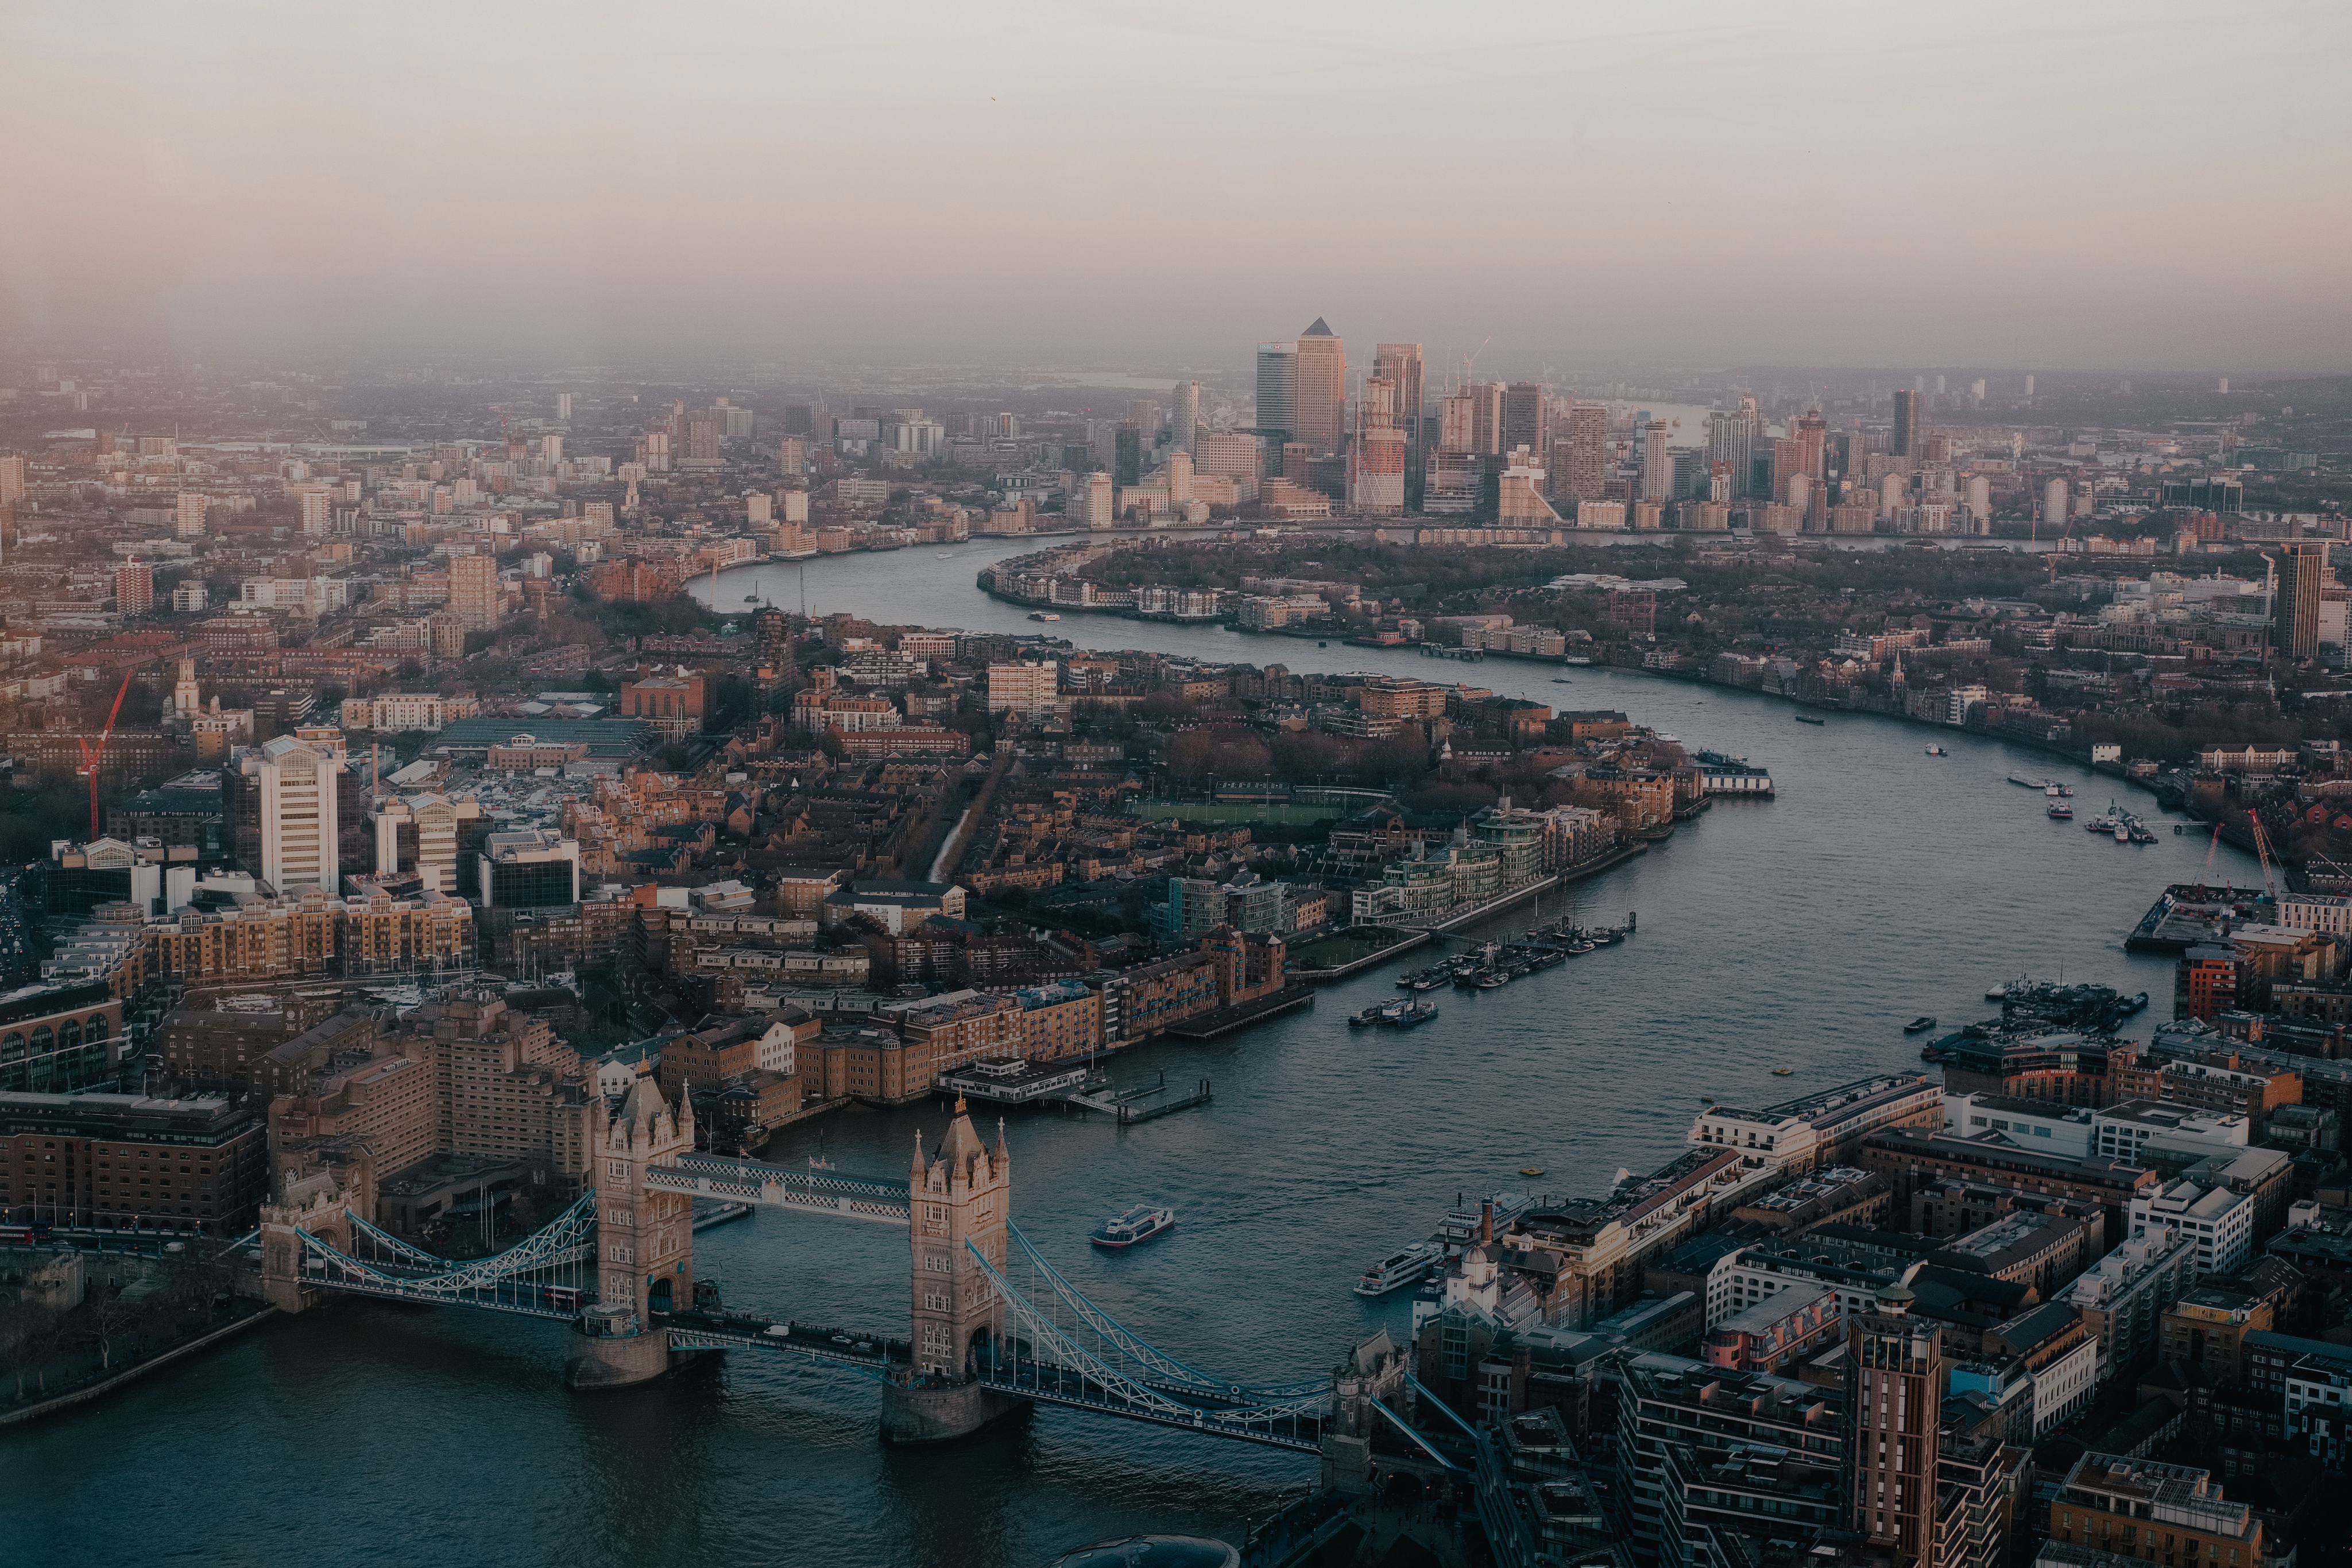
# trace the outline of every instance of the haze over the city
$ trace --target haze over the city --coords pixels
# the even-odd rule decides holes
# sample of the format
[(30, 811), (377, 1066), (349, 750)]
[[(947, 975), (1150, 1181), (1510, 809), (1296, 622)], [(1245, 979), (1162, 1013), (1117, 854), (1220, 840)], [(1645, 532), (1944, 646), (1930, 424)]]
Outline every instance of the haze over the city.
[(2347, 14), (2327, 5), (1812, 6), (1792, 16), (1701, 2), (1654, 16), (1617, 6), (1191, 5), (822, 6), (415, 5), (327, 9), (261, 1), (228, 6), (18, 5), (0, 17), (0, 55), (24, 64), (0, 108), (0, 340), (156, 345), (184, 352), (353, 347), (592, 356), (718, 352), (867, 360), (1233, 366), (1255, 338), (1293, 334), (1319, 314), (1351, 339), (1415, 338), (1442, 363), (1492, 339), (1498, 371), (1624, 359), (1664, 364), (1960, 362), (2130, 369), (2341, 370), (2352, 326), (2339, 272), (2348, 229)]

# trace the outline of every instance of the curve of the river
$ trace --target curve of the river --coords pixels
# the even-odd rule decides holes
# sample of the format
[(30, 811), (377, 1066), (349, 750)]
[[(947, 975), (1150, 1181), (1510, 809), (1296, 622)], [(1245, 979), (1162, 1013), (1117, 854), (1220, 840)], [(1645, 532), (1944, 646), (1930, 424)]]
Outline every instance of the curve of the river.
[[(1674, 1155), (1704, 1094), (1759, 1103), (1916, 1061), (1900, 1024), (1923, 1012), (1952, 1024), (1985, 1014), (1984, 988), (2020, 972), (2105, 981), (2156, 998), (2138, 1030), (2168, 1014), (2171, 965), (2124, 954), (2119, 940), (2164, 883), (2195, 875), (2207, 841), (2191, 834), (2129, 849), (2045, 818), (2040, 796), (2003, 781), (2011, 771), (2071, 779), (2087, 817), (2120, 790), (2108, 779), (1980, 737), (1855, 716), (1801, 727), (1778, 700), (1633, 674), (1493, 659), (1470, 668), (1401, 653), (1073, 615), (1053, 630), (1085, 645), (1466, 680), (1559, 706), (1606, 707), (1770, 768), (1780, 799), (1720, 804), (1654, 851), (1575, 890), (1587, 915), (1641, 915), (1637, 937), (1490, 994), (1444, 993), (1439, 1020), (1412, 1033), (1349, 1031), (1345, 1014), (1392, 991), (1393, 967), (1328, 989), (1317, 1008), (1208, 1047), (1147, 1046), (1115, 1064), (1119, 1077), (1213, 1078), (1214, 1105), (1131, 1129), (1039, 1114), (1012, 1122), (1015, 1220), (1093, 1299), (1166, 1349), (1241, 1378), (1318, 1371), (1375, 1325), (1403, 1326), (1410, 1295), (1364, 1301), (1349, 1286), (1370, 1258), (1428, 1231), (1450, 1205), (1543, 1166), (1540, 1189), (1586, 1194)], [(1061, 1411), (1041, 1411), (950, 1448), (894, 1452), (877, 1445), (871, 1384), (739, 1355), (631, 1392), (577, 1397), (561, 1387), (562, 1331), (488, 1315), (350, 1302), (266, 1327), (58, 1418), (0, 1437), (13, 1501), (0, 1520), (30, 1561), (384, 1564), (433, 1561), (563, 1564), (1036, 1564), (1075, 1542), (1149, 1527), (1240, 1537), (1248, 1521), (1314, 1478), (1311, 1459)], [(902, 1332), (907, 1312), (907, 1242), (898, 1232), (765, 1212), (698, 1239), (698, 1266), (740, 1303)], [(1035, 548), (1024, 540), (808, 562), (808, 604), (900, 623), (1037, 632), (1024, 612), (980, 595), (971, 576), (983, 560)], [(845, 1171), (903, 1172), (917, 1128), (936, 1136), (941, 1112), (853, 1111), (780, 1137), (772, 1158), (823, 1153)], [(1107, 1212), (1143, 1197), (1177, 1207), (1176, 1231), (1128, 1255), (1095, 1252), (1083, 1237)], [(723, 575), (717, 598), (798, 603), (802, 569), (769, 564)]]

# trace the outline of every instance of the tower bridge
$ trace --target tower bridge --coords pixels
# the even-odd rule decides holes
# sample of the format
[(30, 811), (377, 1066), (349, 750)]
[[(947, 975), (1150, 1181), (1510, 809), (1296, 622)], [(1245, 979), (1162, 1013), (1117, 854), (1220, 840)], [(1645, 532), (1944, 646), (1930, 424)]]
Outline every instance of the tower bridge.
[[(927, 1153), (919, 1132), (905, 1181), (870, 1179), (697, 1153), (690, 1103), (669, 1104), (649, 1079), (630, 1088), (596, 1140), (591, 1190), (537, 1233), (489, 1258), (452, 1262), (424, 1251), (371, 1223), (374, 1187), (365, 1160), (283, 1176), (261, 1221), (264, 1295), (283, 1311), (300, 1312), (327, 1292), (458, 1306), (571, 1322), (574, 1331), (565, 1375), (575, 1389), (614, 1387), (647, 1381), (693, 1355), (720, 1352), (782, 1355), (871, 1377), (881, 1383), (883, 1436), (900, 1444), (940, 1441), (967, 1434), (1024, 1404), (1055, 1406), (1325, 1457), (1327, 1479), (1360, 1473), (1368, 1428), (1411, 1400), (1402, 1355), (1381, 1337), (1358, 1349), (1339, 1373), (1266, 1385), (1222, 1377), (1157, 1348), (1089, 1301), (1011, 1224), (1012, 1158), (1001, 1121), (992, 1146), (977, 1132), (961, 1100), (936, 1149)], [(904, 1227), (909, 1233), (909, 1325), (903, 1333), (806, 1323), (724, 1305), (693, 1273), (693, 1205), (696, 1197), (754, 1204), (807, 1215)]]

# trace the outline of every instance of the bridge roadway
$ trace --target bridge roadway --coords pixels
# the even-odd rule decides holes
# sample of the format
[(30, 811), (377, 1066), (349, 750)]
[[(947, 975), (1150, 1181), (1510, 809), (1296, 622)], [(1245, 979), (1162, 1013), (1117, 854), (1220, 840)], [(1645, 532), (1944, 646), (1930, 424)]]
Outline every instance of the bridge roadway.
[(370, 1280), (361, 1275), (331, 1271), (314, 1258), (305, 1265), (300, 1282), (311, 1288), (413, 1303), (458, 1305), (570, 1323), (580, 1320), (579, 1291), (570, 1291), (571, 1305), (551, 1304), (548, 1287), (523, 1281), (509, 1281), (460, 1293), (432, 1293), (389, 1281)]
[(912, 1346), (906, 1341), (767, 1318), (752, 1313), (690, 1310), (654, 1315), (656, 1323), (668, 1328), (671, 1346), (677, 1349), (754, 1349), (786, 1353), (853, 1369), (878, 1378), (893, 1359), (904, 1364), (910, 1360)]
[(855, 1218), (900, 1227), (910, 1225), (908, 1186), (905, 1181), (873, 1180), (819, 1170), (804, 1170), (709, 1154), (677, 1155), (670, 1165), (647, 1166), (643, 1176), (646, 1188), (717, 1199), (730, 1199), (813, 1214)]

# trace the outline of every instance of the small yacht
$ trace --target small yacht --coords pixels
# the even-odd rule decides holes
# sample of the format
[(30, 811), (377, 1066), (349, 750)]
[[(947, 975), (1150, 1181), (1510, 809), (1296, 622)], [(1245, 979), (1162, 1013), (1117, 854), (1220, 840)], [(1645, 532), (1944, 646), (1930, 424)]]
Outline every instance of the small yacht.
[(1420, 1242), (1388, 1255), (1367, 1269), (1353, 1289), (1360, 1295), (1377, 1298), (1411, 1285), (1422, 1279), (1443, 1257), (1443, 1247), (1433, 1242)]
[(1142, 1205), (1128, 1208), (1089, 1236), (1093, 1246), (1108, 1249), (1123, 1249), (1152, 1239), (1175, 1225), (1176, 1218), (1173, 1208)]

